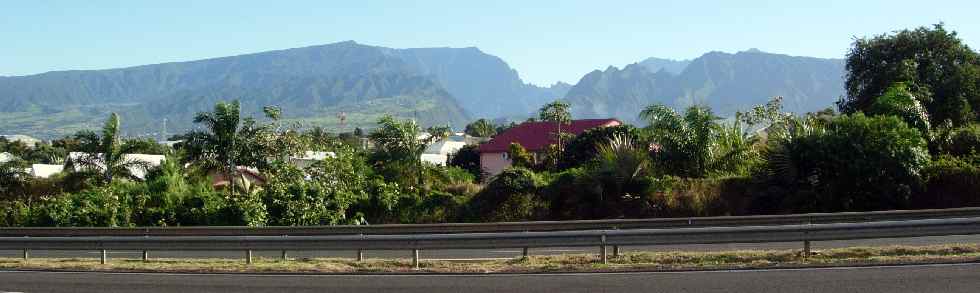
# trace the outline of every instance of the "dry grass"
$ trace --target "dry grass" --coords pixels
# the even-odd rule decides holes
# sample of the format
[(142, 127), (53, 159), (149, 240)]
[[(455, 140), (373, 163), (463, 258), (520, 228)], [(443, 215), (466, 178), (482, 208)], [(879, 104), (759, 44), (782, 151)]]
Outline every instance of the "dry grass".
[(107, 265), (102, 265), (95, 259), (72, 258), (64, 259), (39, 258), (28, 261), (12, 258), (0, 258), (0, 269), (107, 271), (194, 272), (229, 273), (245, 272), (264, 273), (390, 273), (413, 272), (449, 273), (567, 272), (656, 270), (661, 271), (822, 266), (898, 264), (903, 263), (966, 262), (980, 261), (980, 244), (952, 244), (951, 245), (925, 246), (858, 247), (817, 251), (807, 260), (803, 259), (799, 251), (791, 250), (766, 251), (758, 250), (714, 252), (643, 252), (627, 253), (615, 258), (610, 257), (608, 264), (600, 264), (596, 255), (577, 254), (573, 255), (535, 256), (524, 259), (459, 262), (447, 261), (422, 261), (420, 270), (412, 269), (410, 259), (385, 260), (381, 259), (370, 259), (359, 262), (352, 259), (329, 258), (299, 259), (283, 262), (277, 259), (255, 258), (252, 264), (245, 264), (242, 260), (220, 259), (152, 259), (146, 262), (130, 259), (112, 259)]

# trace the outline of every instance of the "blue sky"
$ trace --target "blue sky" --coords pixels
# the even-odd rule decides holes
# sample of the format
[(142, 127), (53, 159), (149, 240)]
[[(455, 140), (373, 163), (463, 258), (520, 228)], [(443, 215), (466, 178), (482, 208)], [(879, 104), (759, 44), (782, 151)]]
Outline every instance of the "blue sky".
[(866, 36), (900, 29), (943, 22), (973, 48), (980, 48), (980, 4), (976, 1), (850, 1), (826, 0), (792, 1), (466, 1), (104, 1), (37, 1), (0, 2), (0, 75), (22, 75), (69, 69), (98, 69), (208, 58), (353, 40), (360, 43), (398, 48), (419, 47), (475, 47), (504, 59), (529, 82), (545, 85), (561, 80), (572, 83), (591, 70), (628, 64), (650, 57), (691, 59), (709, 51), (735, 52), (755, 47), (768, 52), (821, 57), (842, 57), (855, 36)]

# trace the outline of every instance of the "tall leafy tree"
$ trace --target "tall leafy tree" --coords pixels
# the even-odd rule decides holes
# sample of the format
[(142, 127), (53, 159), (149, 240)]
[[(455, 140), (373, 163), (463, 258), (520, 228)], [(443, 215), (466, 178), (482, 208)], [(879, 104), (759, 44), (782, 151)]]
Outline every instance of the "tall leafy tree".
[(464, 131), (466, 134), (477, 137), (491, 137), (497, 133), (496, 127), (493, 123), (486, 119), (481, 118), (467, 125)]
[(124, 178), (134, 180), (139, 180), (134, 171), (140, 171), (144, 172), (150, 168), (147, 162), (126, 158), (126, 154), (134, 153), (137, 149), (137, 146), (132, 144), (127, 145), (122, 143), (119, 133), (121, 121), (118, 114), (112, 113), (103, 126), (102, 133), (99, 139), (99, 143), (96, 148), (96, 152), (86, 153), (81, 157), (70, 160), (66, 163), (72, 170), (76, 167), (83, 172), (91, 172), (100, 175), (100, 179), (107, 184), (111, 183), (117, 178)]
[(558, 147), (557, 149), (558, 153), (556, 157), (560, 158), (564, 146), (563, 144), (562, 125), (570, 123), (572, 119), (570, 111), (570, 104), (559, 100), (543, 105), (539, 110), (539, 119), (542, 121), (554, 122), (556, 124), (557, 128), (556, 138)]
[(688, 108), (682, 116), (666, 105), (650, 105), (642, 111), (640, 116), (649, 123), (645, 131), (649, 133), (653, 149), (654, 162), (661, 171), (670, 174), (688, 177), (705, 177), (712, 174), (744, 173), (755, 160), (752, 138), (745, 131), (738, 122), (725, 126), (719, 123), (720, 118), (714, 115), (709, 107), (693, 106)]
[(846, 81), (847, 97), (838, 104), (842, 112), (849, 113), (870, 109), (876, 98), (886, 94), (891, 86), (897, 82), (905, 82), (914, 97), (924, 105), (931, 117), (931, 122), (935, 125), (948, 119), (958, 126), (975, 120), (980, 106), (980, 56), (960, 40), (955, 32), (946, 30), (941, 23), (930, 28), (926, 27), (880, 35), (870, 38), (861, 38), (856, 40), (847, 56), (846, 66), (847, 70)]

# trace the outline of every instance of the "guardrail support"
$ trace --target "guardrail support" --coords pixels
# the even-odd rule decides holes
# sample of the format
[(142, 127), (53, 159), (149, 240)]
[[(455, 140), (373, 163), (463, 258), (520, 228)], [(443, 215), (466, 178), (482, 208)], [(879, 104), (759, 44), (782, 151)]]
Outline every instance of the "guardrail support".
[(613, 258), (618, 258), (620, 255), (620, 249), (619, 245), (613, 245)]
[(100, 263), (104, 265), (107, 264), (108, 258), (107, 250), (103, 249), (101, 252)]
[(420, 268), (420, 250), (418, 249), (413, 249), (413, 262), (412, 260), (413, 267), (415, 270), (419, 270)]
[(601, 238), (600, 255), (600, 259), (602, 264), (607, 264), (608, 262), (607, 250), (606, 241), (606, 235), (602, 235)]
[(523, 259), (527, 259), (529, 256), (529, 249), (528, 247), (524, 247), (522, 250), (522, 257)]
[(23, 248), (23, 260), (26, 261), (24, 262), (29, 261), (30, 255), (30, 250), (29, 248), (25, 248), (24, 250)]
[(807, 240), (806, 240), (804, 241), (804, 245), (802, 253), (803, 260), (805, 261), (810, 257), (811, 253), (811, 241)]
[(142, 261), (146, 262), (147, 261), (149, 260), (149, 254), (147, 250), (143, 250), (142, 253)]
[(252, 264), (253, 262), (252, 254), (252, 250), (246, 250), (245, 253), (246, 264)]
[(284, 261), (288, 261), (288, 255), (287, 250), (282, 250), (281, 253), (281, 261), (286, 262)]
[(358, 249), (356, 253), (356, 260), (359, 262), (363, 261), (364, 256), (363, 251), (364, 250)]

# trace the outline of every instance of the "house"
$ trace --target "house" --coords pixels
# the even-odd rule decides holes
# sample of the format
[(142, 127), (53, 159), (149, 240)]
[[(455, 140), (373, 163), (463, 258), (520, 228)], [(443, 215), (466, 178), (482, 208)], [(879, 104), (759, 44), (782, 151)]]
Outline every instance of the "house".
[(298, 168), (305, 169), (311, 166), (318, 161), (322, 161), (328, 158), (337, 158), (336, 153), (332, 152), (316, 151), (306, 151), (301, 155), (297, 156), (293, 156), (289, 158), (289, 162)]
[[(126, 162), (142, 162), (150, 168), (159, 166), (165, 159), (164, 155), (131, 154), (130, 154), (124, 154), (122, 159)], [(66, 161), (66, 166), (71, 165), (74, 172), (83, 170), (86, 166), (74, 163), (93, 155), (92, 154), (81, 152), (70, 152)], [(144, 180), (148, 170), (134, 166), (133, 166), (128, 169), (134, 176)], [(105, 169), (104, 163), (99, 162), (96, 167), (100, 169)], [(95, 155), (99, 158), (103, 157), (101, 153)]]
[[(508, 150), (511, 143), (518, 143), (535, 156), (535, 159), (542, 157), (548, 145), (557, 144), (558, 125), (554, 122), (526, 122), (509, 129), (497, 135), (487, 143), (480, 145), (479, 150), (482, 171), (491, 176), (498, 174), (511, 165), (511, 161), (508, 155)], [(621, 121), (614, 119), (585, 119), (581, 120), (574, 120), (561, 126), (561, 133), (566, 134), (577, 135), (589, 129), (600, 127), (607, 127), (623, 125)]]
[(472, 141), (471, 137), (460, 133), (445, 138), (427, 146), (420, 158), (423, 162), (433, 163), (432, 164), (445, 166), (449, 160), (451, 155), (455, 153)]
[(33, 164), (25, 171), (33, 177), (38, 178), (48, 178), (62, 172), (64, 169), (64, 165), (48, 164)]

